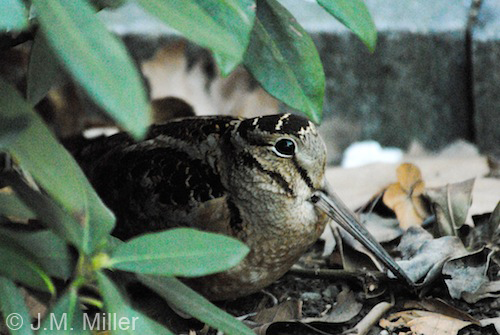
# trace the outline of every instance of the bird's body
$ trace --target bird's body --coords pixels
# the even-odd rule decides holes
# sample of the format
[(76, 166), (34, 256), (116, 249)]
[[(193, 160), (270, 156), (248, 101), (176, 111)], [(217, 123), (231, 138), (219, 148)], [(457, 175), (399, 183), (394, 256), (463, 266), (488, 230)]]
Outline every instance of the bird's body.
[(324, 176), (326, 157), (325, 147), (313, 124), (306, 119), (295, 115), (286, 114), (243, 119), (221, 116), (178, 119), (162, 125), (153, 126), (144, 140), (135, 142), (125, 134), (99, 139), (74, 154), (102, 199), (117, 214), (118, 224), (113, 234), (120, 238), (128, 239), (141, 234), (181, 226), (219, 233), (237, 238), (250, 247), (250, 252), (240, 264), (225, 272), (194, 279), (186, 279), (187, 283), (212, 300), (231, 299), (258, 291), (283, 275), (309, 246), (315, 242), (322, 232), (329, 218), (310, 201), (315, 190), (323, 190), (325, 186)]

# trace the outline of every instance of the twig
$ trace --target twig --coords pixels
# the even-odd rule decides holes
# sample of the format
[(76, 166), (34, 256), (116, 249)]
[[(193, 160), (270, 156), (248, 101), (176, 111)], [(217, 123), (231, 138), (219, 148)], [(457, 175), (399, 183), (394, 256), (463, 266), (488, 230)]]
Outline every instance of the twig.
[(355, 331), (354, 335), (366, 335), (370, 330), (382, 317), (386, 312), (394, 306), (394, 301), (389, 302), (381, 302), (373, 307), (371, 310), (353, 329)]
[(331, 269), (302, 269), (294, 267), (288, 272), (301, 277), (312, 278), (340, 279), (350, 279), (348, 280), (356, 279), (360, 280), (363, 278), (371, 278), (376, 280), (380, 282), (385, 282), (395, 280), (390, 278), (385, 274), (381, 272), (375, 271), (351, 271)]

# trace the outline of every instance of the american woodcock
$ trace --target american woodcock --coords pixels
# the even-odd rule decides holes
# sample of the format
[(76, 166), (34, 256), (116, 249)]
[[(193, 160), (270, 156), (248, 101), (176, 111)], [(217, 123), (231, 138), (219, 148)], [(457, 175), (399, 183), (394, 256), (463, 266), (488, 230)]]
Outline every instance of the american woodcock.
[(127, 239), (140, 234), (184, 226), (236, 237), (250, 248), (250, 252), (240, 264), (225, 272), (186, 281), (207, 298), (214, 300), (232, 299), (258, 291), (282, 276), (319, 237), (331, 216), (373, 252), (399, 277), (409, 281), (402, 271), (387, 253), (359, 226), (351, 213), (336, 198), (332, 200), (325, 181), (326, 150), (323, 142), (314, 125), (305, 118), (288, 114), (242, 119), (224, 116), (184, 118), (153, 126), (144, 140), (136, 143), (124, 133), (95, 140), (74, 154), (104, 202), (116, 213), (118, 221), (114, 234), (121, 239)]

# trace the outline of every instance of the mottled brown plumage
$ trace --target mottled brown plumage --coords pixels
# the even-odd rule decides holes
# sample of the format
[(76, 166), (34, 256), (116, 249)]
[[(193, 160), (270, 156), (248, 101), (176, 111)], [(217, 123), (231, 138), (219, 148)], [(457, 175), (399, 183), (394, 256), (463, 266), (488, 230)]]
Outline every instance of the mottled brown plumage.
[(283, 275), (309, 246), (315, 242), (324, 229), (328, 217), (310, 201), (314, 191), (325, 188), (324, 174), (326, 158), (325, 145), (311, 122), (299, 116), (286, 114), (243, 119), (221, 116), (178, 119), (151, 128), (146, 139), (137, 143), (124, 134), (98, 139), (74, 154), (105, 203), (117, 214), (118, 223), (114, 233), (118, 238), (127, 239), (140, 234), (181, 226), (186, 226), (236, 237), (250, 247), (250, 252), (243, 262), (226, 272), (185, 281), (211, 300), (231, 299), (256, 292)]

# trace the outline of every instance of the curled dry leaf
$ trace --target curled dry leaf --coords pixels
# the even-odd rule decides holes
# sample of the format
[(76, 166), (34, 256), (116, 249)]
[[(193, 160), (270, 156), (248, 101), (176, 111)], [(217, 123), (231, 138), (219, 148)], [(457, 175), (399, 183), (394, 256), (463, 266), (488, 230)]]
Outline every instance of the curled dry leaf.
[(401, 229), (406, 229), (411, 226), (420, 225), (428, 214), (426, 208), (422, 195), (424, 191), (425, 185), (421, 177), (421, 173), (417, 166), (410, 163), (403, 163), (396, 170), (398, 182), (392, 184), (385, 190), (383, 198), (383, 203), (394, 211), (400, 223)]
[(475, 179), (470, 179), (460, 183), (449, 184), (443, 187), (428, 189), (425, 193), (432, 203), (432, 207), (436, 215), (438, 225), (438, 229), (441, 236), (448, 235), (457, 236), (457, 230), (464, 225), (466, 220), (468, 211), (472, 203), (472, 192)]
[(473, 216), (474, 226), (473, 228), (465, 229), (461, 229), (460, 232), (463, 236), (464, 243), (468, 249), (473, 250), (479, 249), (485, 246), (492, 250), (500, 251), (500, 202), (499, 202), (493, 212), (481, 215)]
[[(472, 304), (476, 303), (481, 300), (487, 298), (496, 298), (500, 297), (500, 280), (498, 281), (488, 282), (484, 283), (480, 288), (473, 293), (465, 292), (462, 295), (463, 299), (468, 303)], [(500, 324), (500, 317), (499, 319), (499, 326)]]
[[(468, 251), (458, 237), (454, 236), (445, 236), (435, 239), (426, 231), (420, 227), (412, 227), (404, 233), (398, 248), (404, 260), (397, 262), (414, 282), (421, 282), (420, 286), (425, 287), (442, 275), (446, 277), (445, 282), (452, 298), (456, 299), (465, 298), (465, 294), (474, 294), (479, 290), (481, 286), (488, 282), (487, 273), (492, 255), (494, 254), (492, 250), (486, 247), (472, 252)], [(470, 298), (474, 299), (475, 295)]]
[(465, 255), (467, 252), (462, 243), (457, 237), (447, 236), (435, 239), (421, 227), (416, 226), (408, 229), (401, 239), (398, 249), (401, 253), (404, 260), (397, 262), (415, 283), (423, 279), (422, 286), (426, 286), (432, 282), (441, 275), (442, 268), (448, 259)]
[(464, 293), (476, 293), (481, 286), (489, 281), (487, 274), (492, 253), (489, 249), (483, 247), (483, 249), (458, 257), (449, 260), (444, 264), (442, 272), (446, 277), (445, 282), (452, 298), (456, 299), (460, 299)]

